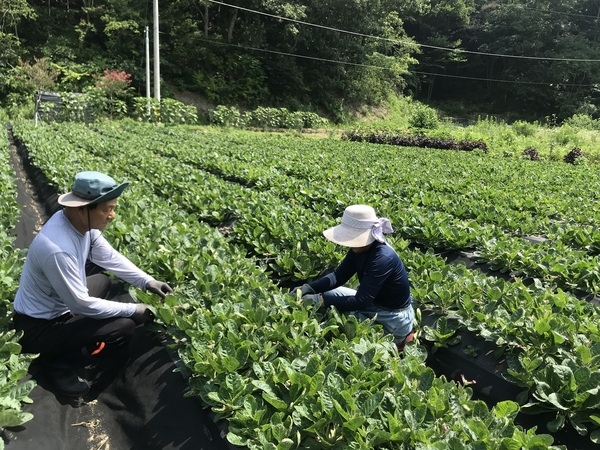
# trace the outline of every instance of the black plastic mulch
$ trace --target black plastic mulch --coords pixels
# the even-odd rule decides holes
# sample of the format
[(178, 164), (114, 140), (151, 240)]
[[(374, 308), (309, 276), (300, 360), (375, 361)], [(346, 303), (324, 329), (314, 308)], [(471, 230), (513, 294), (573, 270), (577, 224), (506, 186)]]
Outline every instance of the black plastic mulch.
[(76, 450), (167, 449), (192, 449), (221, 450), (229, 447), (224, 438), (225, 429), (212, 421), (210, 413), (203, 409), (198, 399), (184, 396), (187, 386), (182, 374), (173, 371), (175, 366), (170, 354), (156, 333), (139, 327), (132, 343), (130, 361), (106, 373), (93, 384), (91, 392), (83, 400), (71, 399), (55, 394), (40, 371), (33, 364), (31, 373), (38, 383), (31, 395), (33, 403), (22, 408), (33, 413), (35, 418), (18, 429), (12, 429), (7, 433), (8, 440), (6, 448), (11, 450), (54, 449)]

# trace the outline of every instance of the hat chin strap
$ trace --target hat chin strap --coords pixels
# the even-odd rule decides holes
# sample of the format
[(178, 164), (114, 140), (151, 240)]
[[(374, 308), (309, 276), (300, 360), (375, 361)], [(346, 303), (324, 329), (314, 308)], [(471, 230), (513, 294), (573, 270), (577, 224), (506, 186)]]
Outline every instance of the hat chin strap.
[(89, 205), (87, 205), (87, 209), (88, 227), (88, 231), (90, 238), (90, 247), (88, 259), (91, 260), (92, 256), (92, 251), (93, 245), (91, 231), (91, 225)]
[[(91, 224), (90, 213), (89, 205), (87, 205), (88, 226), (88, 232), (90, 236), (90, 249), (88, 259), (90, 259), (91, 261), (92, 255), (92, 249), (95, 241), (92, 240), (91, 228)], [(102, 231), (100, 231), (100, 234), (102, 234)]]

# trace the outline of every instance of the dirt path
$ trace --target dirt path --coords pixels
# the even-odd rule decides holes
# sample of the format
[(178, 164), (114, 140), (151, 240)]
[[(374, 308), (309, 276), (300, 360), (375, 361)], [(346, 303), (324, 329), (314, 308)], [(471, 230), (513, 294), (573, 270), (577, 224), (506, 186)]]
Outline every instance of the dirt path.
[(44, 209), (40, 204), (36, 193), (25, 171), (22, 160), (15, 145), (11, 143), (10, 148), (10, 157), (15, 173), (15, 181), (17, 189), (17, 200), (21, 207), (21, 216), (15, 227), (14, 233), (16, 236), (15, 246), (19, 248), (28, 248), (35, 235), (39, 230), (46, 219), (46, 215)]

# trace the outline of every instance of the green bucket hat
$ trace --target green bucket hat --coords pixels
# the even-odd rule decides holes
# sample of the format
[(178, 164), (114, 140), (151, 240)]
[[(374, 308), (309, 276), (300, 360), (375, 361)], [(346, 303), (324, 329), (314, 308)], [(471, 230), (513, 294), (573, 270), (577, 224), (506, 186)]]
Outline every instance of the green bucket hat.
[(84, 171), (76, 174), (75, 179), (70, 192), (59, 196), (58, 201), (59, 204), (66, 207), (78, 207), (91, 205), (114, 199), (120, 196), (124, 190), (130, 183), (124, 182), (118, 185), (112, 177), (95, 171)]

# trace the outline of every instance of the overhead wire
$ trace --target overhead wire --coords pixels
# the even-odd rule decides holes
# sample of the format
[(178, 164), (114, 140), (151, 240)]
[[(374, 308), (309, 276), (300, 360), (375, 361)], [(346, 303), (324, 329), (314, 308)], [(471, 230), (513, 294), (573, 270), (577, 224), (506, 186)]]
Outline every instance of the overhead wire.
[[(298, 58), (345, 65), (385, 70), (389, 70), (389, 67), (343, 61), (278, 51), (265, 49), (238, 44), (233, 44), (207, 39), (200, 39), (200, 41), (220, 45), (224, 45), (254, 51)], [(549, 86), (578, 87), (593, 87), (598, 84), (583, 84), (552, 82), (541, 82), (514, 80), (508, 80), (445, 74), (411, 70), (412, 73), (430, 76), (478, 81), (533, 85)], [(240, 9), (271, 17), (294, 21), (320, 28), (325, 28), (332, 31), (338, 31), (363, 37), (368, 37), (379, 38), (376, 36), (372, 36), (363, 34), (309, 23), (286, 18), (229, 4), (216, 0), (209, 0), (210, 2)]]
[[(205, 42), (213, 44), (227, 46), (260, 52), (274, 54), (324, 62), (336, 63), (337, 64), (385, 70), (390, 70), (389, 67), (357, 63), (310, 56), (290, 53), (272, 50), (263, 49), (239, 44), (233, 44), (207, 39), (199, 39), (200, 42)], [(479, 81), (497, 82), (517, 84), (537, 85), (548, 86), (581, 87), (593, 87), (598, 84), (580, 84), (570, 83), (548, 82), (540, 82), (496, 79), (455, 75), (411, 70), (412, 73), (431, 76)]]
[(211, 40), (207, 39), (199, 39), (199, 41), (204, 42), (208, 42), (213, 44), (222, 45), (246, 49), (249, 50), (274, 54), (285, 56), (290, 56), (299, 58), (304, 59), (314, 60), (323, 62), (338, 63), (338, 64), (354, 66), (369, 68), (373, 68), (385, 70), (389, 70), (389, 67), (372, 65), (359, 63), (355, 63), (344, 61), (311, 56), (290, 53), (253, 47), (244, 45), (236, 44), (230, 44), (218, 41)]
[(548, 15), (550, 14), (563, 15), (574, 17), (587, 18), (598, 20), (600, 19), (600, 12), (596, 15), (584, 14), (578, 13), (574, 13), (552, 10), (543, 10), (525, 7), (522, 8), (531, 11), (537, 12)]
[(541, 57), (537, 56), (514, 55), (498, 53), (474, 51), (422, 44), (413, 41), (405, 40), (393, 39), (340, 29), (289, 18), (256, 10), (251, 9), (240, 6), (234, 5), (217, 0), (208, 0), (209, 2), (245, 11), (278, 19), (292, 22), (317, 28), (363, 37), (400, 44), (410, 45), (414, 45), (419, 47), (446, 51), (456, 53), (462, 54), (462, 53), (503, 58), (508, 58), (532, 60), (556, 61), (569, 62), (600, 62), (600, 59), (570, 58)]

